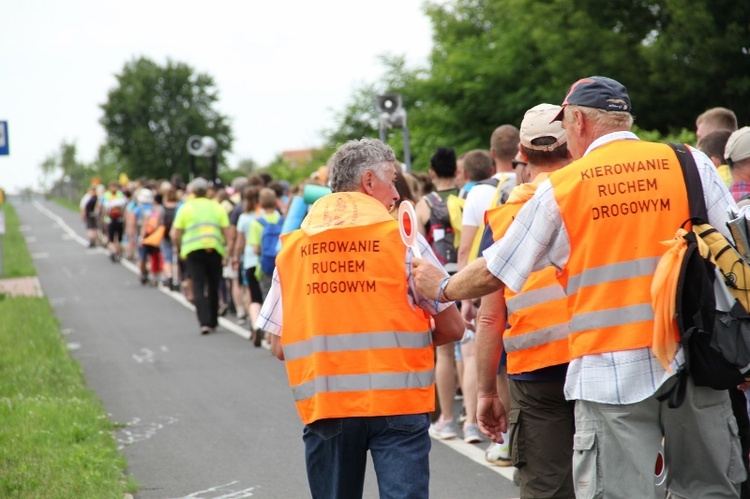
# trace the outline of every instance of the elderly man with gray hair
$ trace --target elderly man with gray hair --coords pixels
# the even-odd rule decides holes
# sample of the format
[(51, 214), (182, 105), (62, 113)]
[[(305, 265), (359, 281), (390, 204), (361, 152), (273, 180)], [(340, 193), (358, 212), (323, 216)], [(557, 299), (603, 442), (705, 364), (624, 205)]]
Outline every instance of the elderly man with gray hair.
[[(670, 497), (739, 497), (739, 486), (745, 479), (736, 424), (727, 391), (696, 385), (691, 377), (675, 376), (684, 368), (685, 350), (677, 348), (666, 353), (656, 332), (650, 285), (659, 260), (666, 248), (659, 242), (673, 239), (675, 229), (690, 217), (686, 187), (677, 154), (666, 144), (642, 141), (630, 130), (633, 122), (629, 95), (624, 85), (608, 77), (594, 76), (580, 79), (571, 86), (555, 119), (563, 122), (573, 163), (555, 172), (537, 188), (499, 240), (474, 262), (447, 280), (434, 269), (415, 258), (413, 272), (420, 290), (427, 296), (442, 301), (479, 297), (506, 287), (519, 293), (533, 272), (556, 266), (556, 275), (567, 296), (566, 305), (571, 315), (568, 345), (570, 356), (564, 387), (565, 398), (575, 401), (575, 435), (573, 441), (573, 475), (576, 497), (655, 498), (654, 465), (663, 440), (667, 490)], [(727, 237), (731, 237), (725, 225), (727, 206), (736, 206), (711, 160), (698, 150), (691, 150), (703, 188), (709, 223)], [(499, 441), (508, 421), (502, 401), (493, 398), (479, 423), (483, 431)], [(666, 397), (684, 387), (684, 402), (678, 408), (669, 407)]]
[[(297, 408), (305, 427), (303, 434), (309, 486), (313, 497), (340, 498), (362, 498), (368, 449), (372, 456), (381, 497), (427, 498), (429, 493), (429, 414), (434, 408), (434, 345), (457, 341), (463, 334), (463, 322), (455, 304), (438, 304), (416, 292), (410, 270), (413, 253), (401, 241), (398, 224), (388, 212), (399, 198), (394, 182), (397, 176), (396, 159), (392, 149), (377, 139), (363, 139), (344, 143), (332, 157), (330, 172), (331, 193), (315, 202), (300, 229), (284, 235), (271, 290), (262, 308), (259, 326), (271, 334), (273, 352), (284, 361)], [(439, 266), (425, 239), (417, 237), (423, 258)]]

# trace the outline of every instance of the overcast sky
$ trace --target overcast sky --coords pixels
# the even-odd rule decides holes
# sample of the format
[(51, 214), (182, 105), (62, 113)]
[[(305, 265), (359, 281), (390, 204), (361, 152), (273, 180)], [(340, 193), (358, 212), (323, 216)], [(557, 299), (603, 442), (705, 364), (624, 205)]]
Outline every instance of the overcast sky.
[(169, 57), (213, 76), (219, 90), (219, 111), (231, 117), (235, 140), (228, 164), (234, 168), (240, 159), (251, 158), (263, 165), (284, 150), (320, 146), (320, 131), (333, 126), (333, 112), (341, 110), (358, 84), (375, 81), (384, 71), (376, 56), (385, 53), (406, 55), (409, 64), (424, 64), (432, 46), (430, 21), (422, 12), (422, 0), (311, 0), (214, 0), (205, 2), (168, 0), (113, 2), (98, 0), (5, 0), (0, 19), (0, 121), (8, 121), (10, 156), (0, 156), (0, 186), (11, 192), (27, 186), (38, 187), (41, 174), (39, 166), (46, 157), (56, 152), (63, 140), (77, 142), (79, 161), (92, 162), (105, 136), (99, 121), (108, 90), (116, 85), (115, 75), (132, 59), (144, 55), (163, 65)]

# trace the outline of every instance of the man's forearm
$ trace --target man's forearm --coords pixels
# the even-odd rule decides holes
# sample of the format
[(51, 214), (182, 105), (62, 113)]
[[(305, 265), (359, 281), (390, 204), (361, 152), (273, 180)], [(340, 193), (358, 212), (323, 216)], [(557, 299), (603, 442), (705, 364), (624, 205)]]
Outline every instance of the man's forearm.
[(485, 259), (480, 257), (469, 264), (462, 270), (451, 277), (444, 288), (443, 291), (442, 301), (451, 300), (462, 300), (479, 298), (502, 289), (504, 285), (501, 281), (494, 276), (487, 268)]
[(477, 316), (476, 348), (477, 390), (479, 396), (486, 395), (497, 395), (497, 370), (503, 347), (503, 334), (506, 323), (506, 313), (503, 291), (498, 291), (484, 297)]

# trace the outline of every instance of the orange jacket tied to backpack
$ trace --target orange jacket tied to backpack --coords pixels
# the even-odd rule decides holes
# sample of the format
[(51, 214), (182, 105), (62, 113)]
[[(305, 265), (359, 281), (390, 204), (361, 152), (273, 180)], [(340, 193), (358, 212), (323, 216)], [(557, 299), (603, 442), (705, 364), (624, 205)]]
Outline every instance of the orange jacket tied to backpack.
[[(551, 266), (530, 275), (520, 292), (515, 294), (509, 287), (504, 287), (504, 295), (508, 312), (508, 322), (510, 326), (503, 334), (504, 347), (507, 353), (507, 370), (510, 375), (529, 372), (542, 368), (567, 363), (569, 359), (568, 337), (570, 320), (564, 291), (556, 277), (556, 269)], [(495, 241), (502, 238), (518, 212), (533, 195), (540, 183), (547, 178), (548, 174), (539, 174), (532, 183), (519, 185), (514, 188), (505, 204), (487, 211), (485, 215), (485, 223), (491, 227)]]
[(287, 372), (298, 411), (305, 424), (324, 418), (413, 414), (429, 412), (434, 409), (434, 354), (428, 314), (408, 302), (405, 247), (400, 238), (398, 224), (379, 201), (356, 191), (328, 195), (315, 202), (300, 229), (282, 236), (282, 245), (276, 261), (283, 303), (294, 305), (284, 307), (282, 344)]
[(558, 277), (568, 296), (568, 305), (572, 315), (570, 330), (571, 358), (594, 354), (648, 347), (652, 345), (654, 318), (650, 292), (652, 277), (665, 248), (660, 242), (674, 237), (674, 228), (680, 226), (689, 216), (686, 192), (680, 166), (675, 154), (668, 145), (632, 140), (619, 140), (599, 147), (567, 167), (553, 173), (550, 178), (570, 241), (570, 258)]

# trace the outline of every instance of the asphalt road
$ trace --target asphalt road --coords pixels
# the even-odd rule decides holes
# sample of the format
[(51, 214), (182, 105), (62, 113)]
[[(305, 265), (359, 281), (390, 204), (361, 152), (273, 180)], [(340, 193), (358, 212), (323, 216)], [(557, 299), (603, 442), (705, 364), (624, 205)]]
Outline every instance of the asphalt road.
[[(294, 407), (283, 365), (265, 350), (251, 346), (246, 329), (224, 319), (215, 334), (200, 336), (195, 315), (179, 294), (152, 287), (142, 287), (131, 263), (112, 264), (102, 248), (88, 249), (79, 215), (53, 203), (28, 202), (15, 204), (44, 292), (53, 308), (72, 355), (80, 363), (89, 387), (96, 392), (112, 420), (124, 426), (115, 435), (128, 462), (128, 470), (141, 486), (135, 498), (309, 498), (305, 473), (301, 423)], [(518, 498), (518, 489), (509, 478), (512, 470), (491, 466), (482, 460), (486, 443), (470, 445), (458, 440), (447, 443), (434, 441), (430, 455), (431, 498)], [(365, 498), (378, 497), (374, 471), (370, 464), (365, 487)]]

